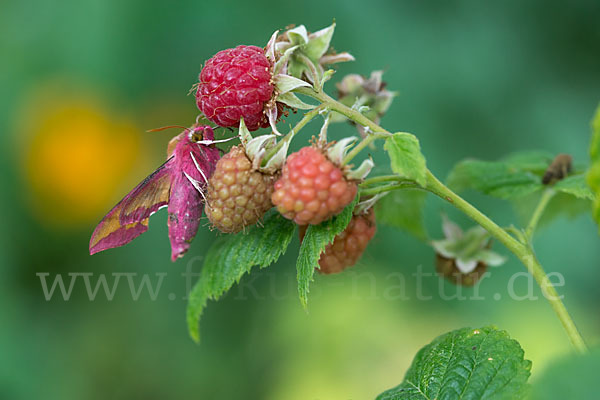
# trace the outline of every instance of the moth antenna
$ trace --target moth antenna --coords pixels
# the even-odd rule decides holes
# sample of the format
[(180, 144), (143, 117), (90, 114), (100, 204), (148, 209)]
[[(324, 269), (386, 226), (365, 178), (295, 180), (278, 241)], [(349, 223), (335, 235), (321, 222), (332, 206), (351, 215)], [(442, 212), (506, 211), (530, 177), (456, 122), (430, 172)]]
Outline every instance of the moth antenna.
[(206, 176), (200, 167), (195, 157), (191, 151), (190, 154), (190, 155), (197, 169), (200, 173), (204, 179), (206, 184), (207, 182), (208, 184), (208, 180)]
[(183, 129), (185, 130), (189, 128), (178, 125), (169, 125), (171, 126), (166, 126), (158, 128), (148, 130), (145, 132), (157, 132), (169, 129), (176, 128)]

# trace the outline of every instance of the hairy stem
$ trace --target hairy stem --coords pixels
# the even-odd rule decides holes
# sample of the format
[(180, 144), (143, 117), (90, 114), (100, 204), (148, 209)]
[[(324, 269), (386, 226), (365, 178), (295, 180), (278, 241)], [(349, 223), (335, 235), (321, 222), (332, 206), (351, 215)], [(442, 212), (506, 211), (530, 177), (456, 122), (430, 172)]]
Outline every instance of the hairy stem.
[(335, 111), (345, 116), (355, 122), (367, 127), (372, 133), (382, 133), (391, 134), (389, 132), (369, 119), (359, 112), (337, 101), (329, 96), (324, 92), (316, 92), (311, 88), (301, 87), (294, 90), (295, 92), (309, 96), (327, 105), (330, 110)]
[[(436, 178), (431, 172), (427, 169), (427, 184), (423, 189), (430, 191), (445, 200), (464, 213), (484, 228), (510, 251), (517, 256), (540, 287), (544, 296), (548, 301), (558, 317), (574, 347), (580, 352), (586, 352), (587, 348), (569, 313), (544, 270), (536, 258), (531, 246), (516, 239), (473, 206), (455, 193)], [(375, 139), (389, 135), (388, 131), (367, 118), (359, 112), (340, 103), (321, 91), (316, 92), (311, 88), (296, 88), (296, 92), (306, 95), (318, 100), (330, 110), (338, 112), (351, 120), (368, 128), (371, 133), (357, 147), (368, 141), (367, 145)], [(529, 224), (527, 238), (530, 238), (546, 206), (554, 194), (545, 192)], [(366, 193), (371, 195), (407, 187), (404, 183), (398, 183), (362, 190), (362, 194)], [(355, 155), (365, 146), (361, 146), (358, 150)]]
[(403, 179), (396, 175), (381, 175), (383, 176), (378, 176), (366, 179), (358, 186), (362, 187), (366, 187), (375, 184), (379, 183), (383, 183), (393, 181), (402, 181)]
[(504, 229), (508, 232), (513, 234), (520, 242), (524, 243), (528, 242), (524, 234), (523, 230), (512, 225), (505, 228)]
[(366, 127), (369, 134), (347, 154), (341, 165), (345, 165), (350, 161), (361, 151), (376, 139), (383, 138), (392, 134), (372, 121), (356, 110), (355, 110), (340, 103), (323, 92), (316, 92), (311, 88), (302, 87), (295, 90), (299, 93), (307, 95), (316, 99), (327, 105), (327, 108), (332, 111), (335, 111), (345, 116), (351, 120)]

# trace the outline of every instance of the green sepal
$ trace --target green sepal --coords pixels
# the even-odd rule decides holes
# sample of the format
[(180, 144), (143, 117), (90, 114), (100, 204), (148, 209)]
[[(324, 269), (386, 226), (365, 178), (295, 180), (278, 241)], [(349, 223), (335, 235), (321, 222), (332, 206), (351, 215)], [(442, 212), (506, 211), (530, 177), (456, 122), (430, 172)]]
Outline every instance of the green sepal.
[(284, 94), (292, 91), (300, 87), (312, 87), (309, 83), (305, 81), (289, 75), (282, 74), (278, 74), (273, 78), (274, 84), (278, 94)]
[(314, 61), (318, 61), (327, 51), (329, 49), (331, 40), (333, 36), (335, 28), (335, 22), (333, 24), (325, 28), (313, 33), (308, 36), (308, 43), (304, 45), (302, 50), (310, 59)]
[(287, 35), (292, 45), (297, 45), (302, 46), (308, 43), (308, 33), (304, 25), (300, 25), (291, 29), (287, 31)]
[(278, 95), (277, 100), (279, 102), (285, 104), (290, 107), (298, 109), (308, 110), (313, 109), (317, 106), (308, 104), (299, 99), (293, 92), (288, 92), (283, 94)]
[(444, 214), (442, 229), (446, 237), (444, 239), (431, 242), (432, 247), (443, 257), (456, 260), (456, 264), (460, 272), (467, 274), (473, 271), (479, 262), (492, 266), (498, 266), (503, 264), (507, 259), (489, 249), (490, 239), (490, 235), (484, 228), (477, 226), (471, 228), (465, 232), (456, 224), (449, 220)]

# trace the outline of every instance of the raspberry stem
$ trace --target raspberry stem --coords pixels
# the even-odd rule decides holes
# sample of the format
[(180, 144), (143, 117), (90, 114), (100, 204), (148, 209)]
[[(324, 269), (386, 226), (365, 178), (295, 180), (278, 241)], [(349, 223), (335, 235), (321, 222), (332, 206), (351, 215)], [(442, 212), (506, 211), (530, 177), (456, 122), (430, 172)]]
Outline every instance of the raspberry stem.
[(348, 107), (332, 98), (324, 92), (318, 92), (311, 88), (303, 87), (295, 89), (296, 92), (312, 97), (322, 102), (329, 110), (337, 112), (345, 116), (349, 119), (368, 128), (369, 134), (347, 154), (341, 165), (345, 165), (350, 161), (363, 149), (375, 140), (384, 138), (392, 134), (391, 133), (375, 123), (356, 110)]
[(281, 148), (286, 141), (291, 141), (296, 134), (307, 124), (313, 119), (328, 107), (324, 104), (320, 104), (315, 108), (305, 114), (303, 118), (291, 129), (289, 133), (284, 136), (277, 144), (277, 145), (265, 153), (262, 163), (263, 167)]
[(493, 236), (507, 247), (512, 253), (516, 255), (536, 281), (540, 287), (544, 296), (548, 301), (557, 315), (575, 348), (581, 353), (585, 353), (587, 350), (585, 343), (561, 299), (530, 246), (520, 242), (469, 203), (456, 194), (442, 183), (428, 170), (428, 182), (427, 187), (434, 193), (460, 210), (484, 228)]
[(374, 133), (385, 133), (391, 136), (391, 133), (369, 119), (359, 112), (348, 107), (332, 98), (324, 92), (316, 92), (314, 89), (306, 87), (300, 87), (293, 90), (297, 93), (304, 94), (317, 100), (326, 105), (330, 110), (338, 112), (353, 121), (369, 128)]
[(360, 192), (361, 197), (364, 196), (373, 196), (378, 194), (392, 191), (402, 189), (412, 188), (419, 189), (424, 189), (417, 184), (413, 182), (405, 181), (407, 182), (401, 182), (393, 184), (384, 185), (366, 189), (362, 189)]
[(376, 133), (371, 133), (352, 149), (344, 158), (341, 165), (343, 166), (347, 164), (366, 147), (375, 140), (381, 138), (385, 138), (388, 134)]
[[(428, 190), (419, 185), (414, 181), (402, 178), (395, 175), (384, 175), (381, 176), (370, 178), (359, 184), (360, 191), (360, 195), (366, 197), (388, 192), (395, 190), (411, 188), (417, 189)], [(378, 183), (383, 183), (385, 185), (371, 186)]]
[[(581, 353), (585, 353), (587, 349), (586, 345), (573, 320), (553, 285), (535, 255), (532, 246), (516, 239), (485, 215), (438, 180), (432, 172), (427, 169), (427, 184), (424, 188), (450, 203), (485, 229), (499, 241), (521, 261), (528, 271), (532, 275), (556, 314), (574, 347)], [(351, 120), (368, 128), (373, 133), (356, 146), (357, 147), (368, 141), (367, 145), (374, 140), (391, 134), (390, 132), (369, 119), (359, 112), (348, 107), (332, 98), (322, 91), (318, 92), (311, 88), (302, 87), (295, 89), (297, 93), (303, 94), (318, 100), (330, 110), (338, 112)], [(370, 189), (363, 190), (361, 194), (373, 194), (405, 188), (407, 186), (399, 183)], [(533, 216), (530, 225), (534, 229), (551, 195), (546, 193)], [(356, 147), (349, 155), (355, 156), (364, 146), (355, 153)], [(380, 136), (374, 135), (378, 133), (384, 134)]]
[(525, 230), (525, 236), (528, 242), (531, 242), (534, 233), (540, 219), (546, 207), (550, 201), (556, 193), (553, 189), (546, 189), (542, 195), (538, 204), (535, 209), (529, 222)]
[(402, 179), (403, 178), (400, 178), (396, 175), (383, 175), (364, 180), (359, 186), (362, 187), (367, 187), (374, 184), (384, 182), (394, 181), (398, 181)]

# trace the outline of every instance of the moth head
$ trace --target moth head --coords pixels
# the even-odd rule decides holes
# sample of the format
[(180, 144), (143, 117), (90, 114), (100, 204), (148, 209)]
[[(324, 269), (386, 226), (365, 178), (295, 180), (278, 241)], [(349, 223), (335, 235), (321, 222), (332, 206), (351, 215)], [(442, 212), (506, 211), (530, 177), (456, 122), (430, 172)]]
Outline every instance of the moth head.
[(211, 127), (206, 125), (195, 125), (189, 129), (188, 137), (191, 142), (197, 143), (203, 141), (210, 141), (214, 140), (214, 133)]

